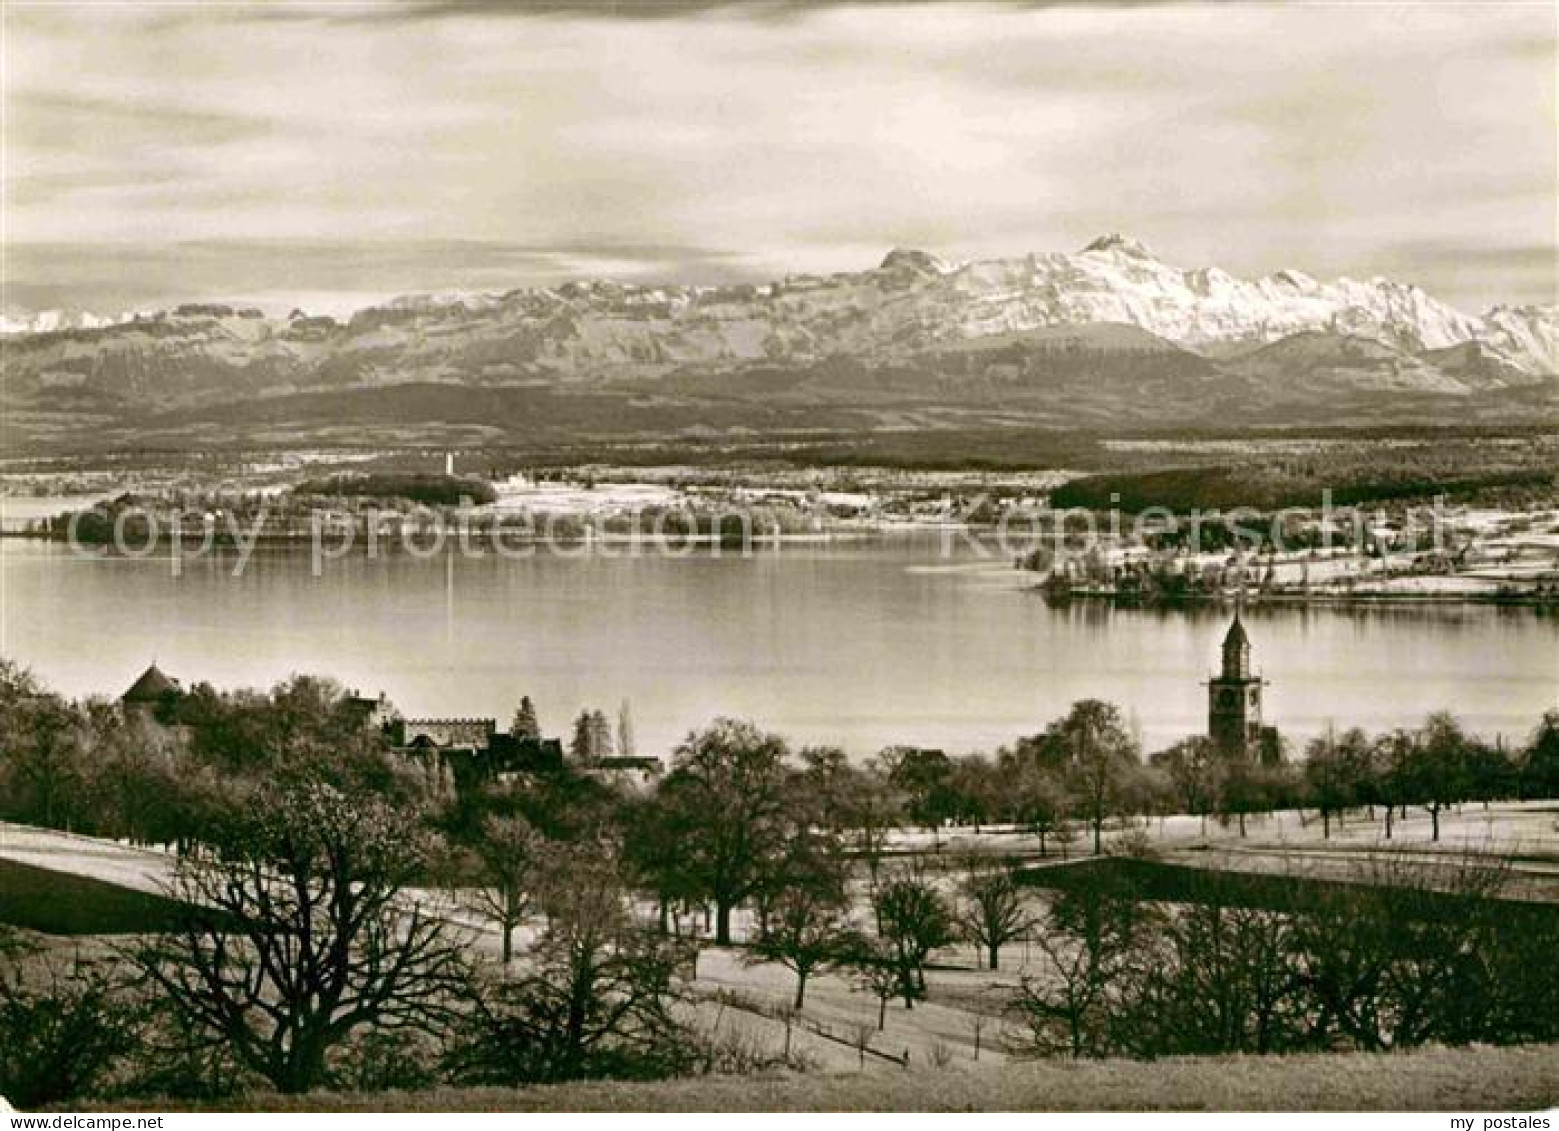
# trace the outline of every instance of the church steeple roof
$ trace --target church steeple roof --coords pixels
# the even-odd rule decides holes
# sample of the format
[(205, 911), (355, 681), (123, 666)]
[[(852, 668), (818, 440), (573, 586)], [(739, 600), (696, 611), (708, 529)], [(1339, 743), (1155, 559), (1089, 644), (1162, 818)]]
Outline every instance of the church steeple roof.
[(1224, 639), (1222, 646), (1222, 678), (1226, 680), (1246, 680), (1251, 678), (1251, 645), (1239, 614), (1240, 610), (1236, 609), (1235, 617)]
[(168, 694), (179, 690), (177, 682), (162, 672), (154, 661), (120, 698), (125, 703), (157, 703)]

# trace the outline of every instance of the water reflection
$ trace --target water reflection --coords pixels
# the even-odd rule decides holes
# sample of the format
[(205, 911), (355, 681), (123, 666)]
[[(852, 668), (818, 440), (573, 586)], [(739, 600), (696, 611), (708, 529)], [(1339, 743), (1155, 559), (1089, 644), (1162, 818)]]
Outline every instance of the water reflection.
[[(226, 685), (265, 684), (294, 671), (323, 672), (366, 691), (384, 690), (409, 713), (508, 717), (523, 692), (536, 699), (545, 727), (560, 732), (580, 708), (632, 701), (642, 749), (663, 752), (687, 730), (719, 714), (750, 716), (800, 742), (834, 742), (864, 753), (895, 741), (984, 750), (1037, 729), (1082, 696), (1111, 698), (1138, 719), (1148, 744), (1165, 743), (1205, 725), (1202, 681), (1213, 665), (1228, 609), (1116, 609), (1092, 602), (1052, 608), (1000, 559), (945, 561), (935, 539), (797, 546), (747, 557), (701, 552), (672, 560), (653, 557), (417, 558), (407, 554), (337, 560), (312, 577), (308, 554), (264, 548), (237, 578), (231, 553), (188, 563), (175, 579), (167, 556), (80, 562), (56, 545), (0, 542), (0, 648), (69, 694), (118, 694), (154, 656), (172, 674)], [(1269, 680), (1268, 719), (1299, 739), (1333, 721), (1375, 729), (1418, 722), (1432, 709), (1450, 706), (1481, 732), (1523, 738), (1559, 691), (1559, 622), (1528, 610), (1474, 607), (1257, 607), (1247, 613), (1257, 664)]]

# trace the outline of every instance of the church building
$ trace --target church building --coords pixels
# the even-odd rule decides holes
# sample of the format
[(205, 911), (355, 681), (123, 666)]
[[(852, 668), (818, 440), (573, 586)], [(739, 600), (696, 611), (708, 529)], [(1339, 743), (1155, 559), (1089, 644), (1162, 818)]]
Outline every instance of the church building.
[(1264, 726), (1262, 718), (1263, 689), (1267, 682), (1253, 671), (1251, 659), (1251, 643), (1237, 610), (1235, 618), (1223, 641), (1221, 671), (1209, 680), (1209, 714), (1208, 733), (1223, 758), (1255, 759), (1268, 763), (1280, 760), (1277, 735), (1274, 728)]

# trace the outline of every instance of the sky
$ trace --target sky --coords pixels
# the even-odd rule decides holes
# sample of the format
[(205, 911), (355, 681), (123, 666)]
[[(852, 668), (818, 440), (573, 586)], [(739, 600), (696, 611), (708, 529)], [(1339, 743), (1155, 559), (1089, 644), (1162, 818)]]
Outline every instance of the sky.
[(1172, 263), (1257, 275), (1292, 266), (1320, 276), (1389, 274), (1475, 313), (1495, 302), (1556, 302), (1556, 6), (1551, 3), (1046, 3), (805, 4), (798, 0), (481, 3), (476, 0), (413, 0), (382, 4), (6, 3), (3, 9), (4, 306), (117, 311), (191, 299), (238, 299), (338, 313), (398, 293), (548, 285), (581, 276), (708, 282), (868, 268), (897, 245), (965, 259), (1077, 250), (1101, 233), (1124, 231)]

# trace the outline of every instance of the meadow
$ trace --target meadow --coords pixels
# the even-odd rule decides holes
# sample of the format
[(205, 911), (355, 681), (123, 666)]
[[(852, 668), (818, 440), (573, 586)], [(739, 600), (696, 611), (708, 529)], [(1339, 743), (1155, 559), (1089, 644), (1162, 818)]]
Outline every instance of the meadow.
[[(270, 1093), (245, 1095), (235, 1106), (243, 1111), (402, 1111), (406, 1112), (641, 1111), (1362, 1111), (1540, 1110), (1559, 1102), (1559, 1047), (1544, 1045), (1500, 1048), (1426, 1049), (1408, 1053), (1186, 1058), (1147, 1062), (1119, 1060), (1048, 1062), (932, 1069), (920, 1063), (892, 1073), (707, 1077), (648, 1082), (584, 1082), (532, 1088), (437, 1089), (425, 1092), (319, 1093), (291, 1097)], [(169, 1110), (154, 1100), (115, 1103), (113, 1111)], [(208, 1110), (235, 1110), (230, 1099)], [(204, 1110), (181, 1103), (180, 1110)]]

